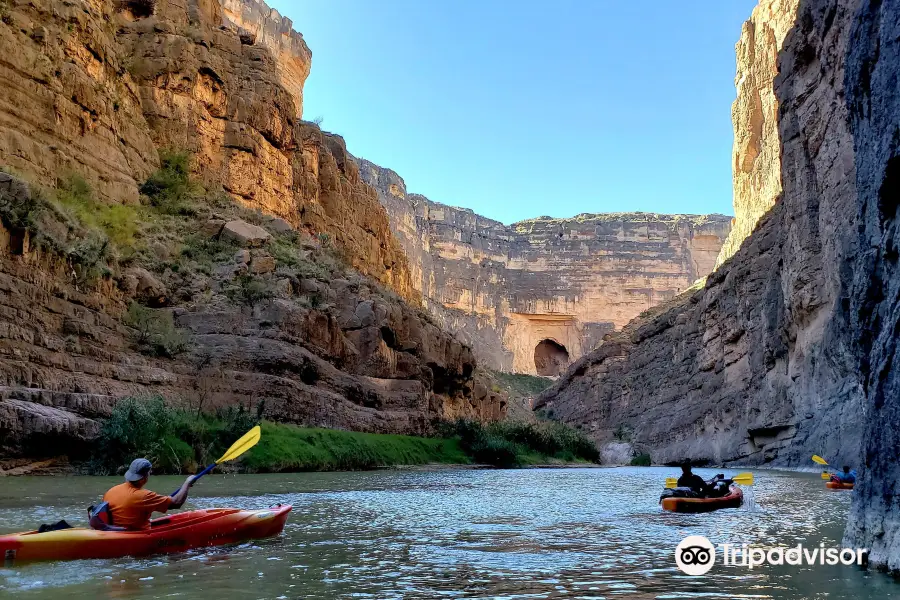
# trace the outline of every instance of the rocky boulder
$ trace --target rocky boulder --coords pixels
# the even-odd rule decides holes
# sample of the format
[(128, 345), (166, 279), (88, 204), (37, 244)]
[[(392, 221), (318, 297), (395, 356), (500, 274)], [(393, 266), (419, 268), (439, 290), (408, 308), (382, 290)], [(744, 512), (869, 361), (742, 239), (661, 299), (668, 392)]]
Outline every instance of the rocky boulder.
[(261, 247), (267, 243), (271, 238), (271, 234), (263, 228), (246, 222), (241, 220), (229, 221), (224, 225), (219, 235), (222, 240), (228, 241), (245, 248), (256, 248)]

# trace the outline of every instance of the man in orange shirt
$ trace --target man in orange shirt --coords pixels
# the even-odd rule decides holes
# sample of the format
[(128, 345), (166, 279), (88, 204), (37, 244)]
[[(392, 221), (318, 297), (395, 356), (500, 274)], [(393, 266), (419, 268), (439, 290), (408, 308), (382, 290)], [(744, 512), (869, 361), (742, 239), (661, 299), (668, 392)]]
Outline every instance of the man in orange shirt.
[(113, 525), (131, 530), (149, 529), (152, 512), (164, 512), (173, 508), (180, 508), (187, 499), (189, 489), (193, 483), (194, 477), (190, 476), (173, 496), (164, 496), (145, 489), (152, 467), (149, 460), (141, 458), (133, 461), (125, 476), (126, 482), (116, 486), (107, 491), (102, 500), (109, 504), (109, 511)]

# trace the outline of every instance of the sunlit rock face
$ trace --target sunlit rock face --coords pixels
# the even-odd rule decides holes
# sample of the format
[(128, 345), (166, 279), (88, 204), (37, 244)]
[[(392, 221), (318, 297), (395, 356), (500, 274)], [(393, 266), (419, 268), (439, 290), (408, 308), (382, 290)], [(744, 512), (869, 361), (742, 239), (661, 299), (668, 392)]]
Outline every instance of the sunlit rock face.
[[(378, 190), (379, 198), (389, 214), (391, 226), (409, 258), (413, 281), (433, 315), (472, 346), (481, 362), (493, 368), (532, 374), (559, 374), (556, 365), (566, 366), (596, 346), (607, 332), (620, 328), (639, 313), (672, 298), (711, 271), (730, 226), (731, 217), (632, 213), (580, 215), (572, 219), (537, 218), (507, 226), (467, 210), (435, 203), (422, 196), (408, 193), (403, 181), (394, 171), (360, 160), (361, 178)], [(549, 364), (540, 346), (546, 342), (562, 347)]]
[[(301, 119), (303, 82), (311, 64), (309, 51), (290, 23), (257, 1), (221, 3), (217, 0), (36, 0), (6, 3), (0, 25), (4, 86), (0, 86), (0, 166), (23, 177), (3, 176), (0, 188), (5, 203), (27, 207), (31, 189), (22, 180), (51, 187), (72, 173), (83, 176), (101, 201), (136, 204), (141, 184), (160, 166), (159, 149), (189, 150), (195, 177), (201, 180), (211, 198), (222, 191), (244, 205), (284, 220), (278, 222), (317, 244), (326, 244), (363, 275), (332, 281), (320, 291), (329, 297), (327, 311), (277, 299), (255, 323), (232, 322), (199, 298), (179, 308), (178, 326), (194, 331), (198, 350), (219, 353), (227, 378), (216, 385), (217, 405), (250, 405), (250, 399), (271, 398), (272, 417), (285, 421), (373, 431), (425, 433), (434, 419), (498, 419), (505, 414), (505, 399), (477, 380), (473, 351), (425, 315), (403, 250), (392, 232), (376, 191), (360, 178), (359, 168), (341, 138)], [(144, 358), (133, 348), (120, 316), (134, 297), (106, 278), (95, 291), (78, 284), (63, 261), (27, 245), (25, 234), (5, 226), (0, 234), (0, 454), (64, 450), (72, 443), (86, 443), (98, 432), (98, 423), (121, 396), (160, 394), (177, 401), (196, 390), (199, 370), (187, 358), (169, 361)], [(290, 374), (314, 362), (323, 376), (313, 385)]]
[(311, 53), (301, 34), (293, 29), (292, 21), (279, 13), (260, 0), (220, 0), (226, 22), (239, 28), (239, 33), (245, 41), (253, 40), (257, 44), (269, 49), (275, 58), (278, 75), (282, 86), (290, 93), (294, 100), (298, 116), (302, 115), (303, 99), (303, 88), (310, 71)]
[(735, 81), (737, 96), (732, 108), (732, 118), (734, 131), (733, 178), (735, 220), (733, 227), (720, 253), (717, 266), (732, 256), (755, 228), (761, 217), (773, 207), (782, 191), (781, 172), (781, 140), (778, 127), (778, 100), (775, 95), (773, 83), (778, 73), (777, 58), (787, 34), (795, 22), (799, 0), (761, 0), (743, 26), (740, 38), (736, 46), (737, 70)]

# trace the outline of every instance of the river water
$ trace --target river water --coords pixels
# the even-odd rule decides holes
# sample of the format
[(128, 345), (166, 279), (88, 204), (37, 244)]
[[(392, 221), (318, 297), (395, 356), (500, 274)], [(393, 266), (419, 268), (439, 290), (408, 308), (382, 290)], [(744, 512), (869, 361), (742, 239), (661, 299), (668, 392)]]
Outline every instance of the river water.
[[(687, 535), (704, 535), (714, 543), (804, 546), (838, 545), (852, 493), (827, 491), (818, 475), (760, 471), (752, 491), (755, 509), (724, 510), (704, 515), (683, 515), (661, 512), (656, 501), (666, 476), (678, 475), (673, 468), (622, 468), (614, 469), (453, 470), (239, 476), (210, 475), (197, 485), (186, 508), (217, 507), (263, 508), (278, 502), (295, 506), (282, 537), (235, 546), (201, 550), (165, 557), (20, 565), (0, 569), (0, 597), (85, 599), (203, 598), (209, 600), (293, 599), (484, 598), (680, 599), (687, 598), (900, 598), (900, 586), (885, 576), (846, 566), (773, 566), (754, 569), (716, 564), (706, 576), (690, 577), (676, 570), (673, 548)], [(0, 533), (19, 531), (64, 518), (74, 525), (85, 523), (85, 508), (118, 479), (72, 477), (68, 478), (8, 478), (0, 485)], [(154, 477), (149, 487), (161, 492), (176, 488), (181, 478)], [(716, 471), (697, 470), (706, 478)]]

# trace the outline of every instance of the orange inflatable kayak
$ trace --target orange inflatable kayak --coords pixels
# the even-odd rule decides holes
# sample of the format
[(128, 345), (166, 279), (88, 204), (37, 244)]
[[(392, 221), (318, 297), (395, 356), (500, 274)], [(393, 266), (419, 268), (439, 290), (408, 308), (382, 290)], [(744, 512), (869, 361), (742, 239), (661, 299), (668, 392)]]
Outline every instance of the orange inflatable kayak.
[(854, 489), (854, 483), (844, 483), (831, 480), (826, 482), (826, 487), (830, 489), (839, 490), (850, 490)]
[(144, 556), (153, 554), (182, 552), (194, 548), (228, 544), (276, 535), (282, 531), (292, 506), (282, 505), (265, 510), (209, 509), (184, 512), (152, 520), (150, 530), (136, 531), (100, 531), (83, 528), (72, 528), (41, 533), (34, 531), (0, 536), (0, 556), (7, 561), (31, 561), (116, 558), (127, 556)]
[(725, 496), (714, 498), (701, 498), (667, 497), (660, 500), (663, 510), (682, 513), (704, 513), (726, 508), (738, 508), (742, 506), (743, 500), (743, 491), (736, 485), (731, 485), (729, 489), (729, 493)]

